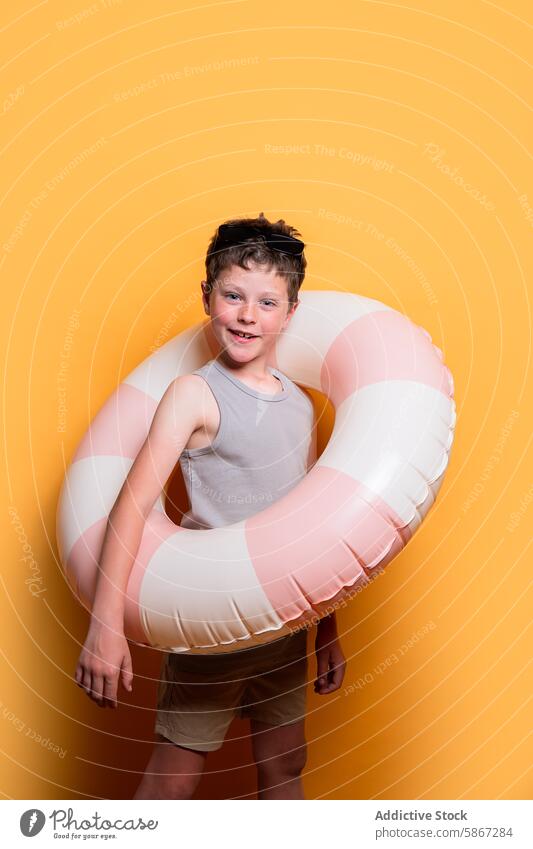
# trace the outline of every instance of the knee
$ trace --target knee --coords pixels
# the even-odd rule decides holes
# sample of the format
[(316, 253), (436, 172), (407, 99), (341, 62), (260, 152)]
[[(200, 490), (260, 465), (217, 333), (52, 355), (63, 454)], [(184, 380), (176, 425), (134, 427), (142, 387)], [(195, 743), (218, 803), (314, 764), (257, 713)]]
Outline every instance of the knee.
[(264, 778), (287, 779), (299, 778), (307, 762), (307, 747), (304, 745), (289, 751), (281, 753), (266, 759), (257, 765), (260, 773)]
[(182, 799), (191, 799), (199, 783), (199, 778), (196, 776), (181, 775), (177, 776), (159, 776), (145, 776), (138, 789), (134, 797), (136, 799), (157, 799), (166, 800), (173, 799), (177, 800)]
[(197, 787), (199, 782), (197, 778), (193, 776), (180, 776), (179, 778), (175, 777), (169, 780), (166, 785), (166, 789), (167, 795), (163, 798), (181, 800), (191, 799)]

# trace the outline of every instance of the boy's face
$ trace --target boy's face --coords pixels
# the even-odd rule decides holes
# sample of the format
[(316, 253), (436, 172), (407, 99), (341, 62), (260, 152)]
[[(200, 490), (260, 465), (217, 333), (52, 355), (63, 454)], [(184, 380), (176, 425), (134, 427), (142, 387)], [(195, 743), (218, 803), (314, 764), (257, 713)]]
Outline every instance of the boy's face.
[[(276, 268), (266, 271), (257, 266), (252, 266), (249, 271), (233, 264), (230, 269), (224, 271), (214, 285), (211, 295), (206, 291), (206, 281), (202, 281), (204, 309), (211, 318), (211, 327), (220, 346), (233, 360), (243, 363), (260, 358), (267, 358), (279, 335), (287, 326), (299, 303), (292, 304), (289, 310), (287, 281), (276, 273)], [(252, 335), (250, 339), (239, 337), (234, 331)]]

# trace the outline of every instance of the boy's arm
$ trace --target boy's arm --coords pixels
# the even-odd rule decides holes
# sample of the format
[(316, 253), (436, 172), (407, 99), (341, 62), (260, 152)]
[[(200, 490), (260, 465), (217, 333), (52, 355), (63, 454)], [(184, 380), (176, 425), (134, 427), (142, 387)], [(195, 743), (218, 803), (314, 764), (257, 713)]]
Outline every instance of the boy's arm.
[(157, 408), (147, 437), (132, 466), (110, 513), (100, 556), (99, 571), (91, 619), (119, 630), (123, 630), (124, 600), (129, 576), (139, 547), (147, 517), (165, 485), (193, 431), (201, 424), (201, 388), (196, 376), (186, 375), (174, 380), (164, 394)]
[(147, 437), (133, 464), (110, 513), (99, 560), (99, 570), (89, 629), (75, 672), (75, 680), (99, 706), (117, 708), (117, 691), (119, 675), (125, 688), (130, 691), (133, 677), (130, 650), (123, 630), (124, 600), (129, 577), (140, 543), (146, 519), (155, 501), (159, 496), (192, 432), (203, 422), (203, 395), (205, 384), (198, 376), (186, 375), (175, 380), (167, 389), (157, 408)]

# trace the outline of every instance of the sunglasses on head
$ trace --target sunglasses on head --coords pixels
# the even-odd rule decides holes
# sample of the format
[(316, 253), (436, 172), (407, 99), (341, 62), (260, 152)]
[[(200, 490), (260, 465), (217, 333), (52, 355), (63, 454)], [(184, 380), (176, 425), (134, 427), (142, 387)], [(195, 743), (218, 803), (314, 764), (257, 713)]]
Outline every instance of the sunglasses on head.
[(297, 256), (302, 254), (305, 244), (300, 240), (288, 235), (263, 230), (252, 225), (243, 225), (223, 224), (218, 227), (216, 241), (213, 249), (217, 250), (226, 247), (234, 246), (256, 236), (260, 236), (262, 240), (266, 242), (270, 248)]

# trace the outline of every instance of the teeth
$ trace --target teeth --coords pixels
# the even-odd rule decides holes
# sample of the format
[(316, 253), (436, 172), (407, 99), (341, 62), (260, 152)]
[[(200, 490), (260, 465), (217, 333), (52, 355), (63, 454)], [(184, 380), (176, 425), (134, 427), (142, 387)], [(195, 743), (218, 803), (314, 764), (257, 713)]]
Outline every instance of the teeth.
[(244, 338), (252, 338), (252, 334), (245, 334), (241, 332), (235, 331), (231, 331), (233, 332), (237, 335), (238, 335)]

